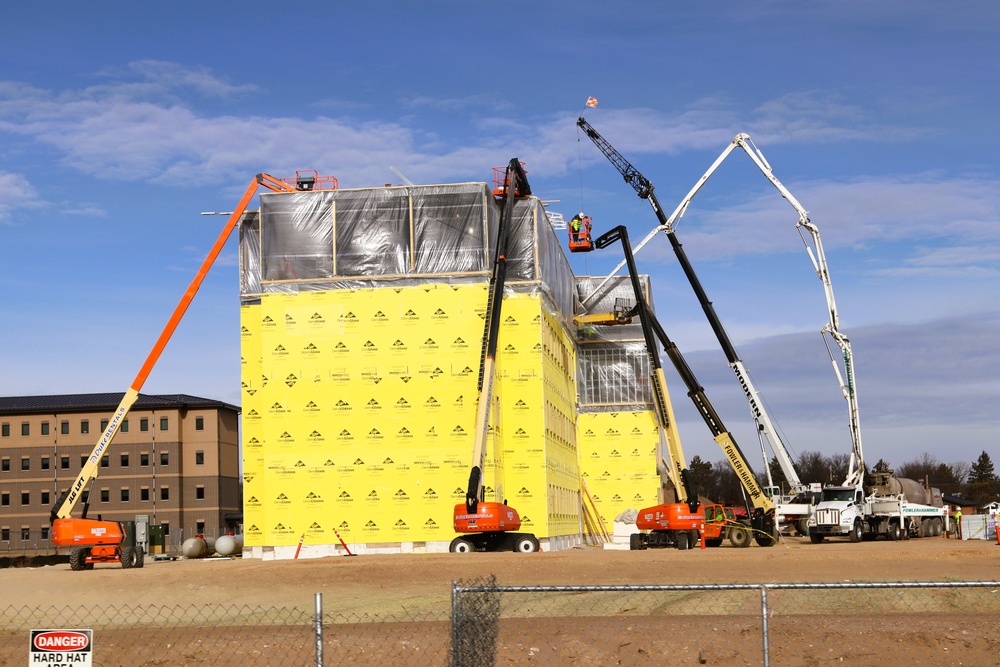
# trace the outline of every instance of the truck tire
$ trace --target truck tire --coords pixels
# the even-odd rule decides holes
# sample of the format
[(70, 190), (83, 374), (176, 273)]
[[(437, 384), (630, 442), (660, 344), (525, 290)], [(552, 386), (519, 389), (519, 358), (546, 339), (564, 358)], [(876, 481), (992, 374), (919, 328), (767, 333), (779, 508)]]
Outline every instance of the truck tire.
[(729, 539), (732, 546), (736, 548), (744, 548), (749, 547), (751, 540), (750, 532), (745, 528), (741, 526), (736, 526), (729, 529)]
[(85, 569), (85, 559), (87, 554), (87, 550), (83, 548), (76, 548), (71, 551), (69, 559), (71, 570), (76, 571), (81, 571)]
[(449, 547), (449, 551), (455, 553), (467, 553), (475, 551), (475, 547), (472, 542), (464, 538), (457, 537), (452, 540)]
[(630, 550), (644, 550), (645, 546), (643, 542), (643, 537), (642, 533), (632, 533), (630, 536)]
[(856, 519), (849, 535), (850, 542), (854, 543), (858, 543), (862, 541), (863, 537), (863, 533), (861, 524), (860, 519)]
[(133, 554), (133, 568), (144, 568), (144, 550), (140, 547), (135, 547)]
[(676, 548), (679, 550), (688, 550), (689, 546), (689, 535), (687, 531), (678, 531), (676, 534)]
[(819, 544), (824, 541), (825, 535), (821, 534), (813, 533), (809, 533), (810, 541), (814, 544)]
[(514, 551), (524, 553), (531, 553), (539, 551), (539, 543), (534, 535), (522, 535), (515, 540)]
[(898, 521), (890, 521), (888, 536), (889, 540), (893, 541), (897, 541), (901, 539), (902, 533), (900, 525)]
[(134, 561), (133, 547), (124, 547), (120, 549), (120, 554), (119, 554), (121, 565), (123, 569), (129, 569), (133, 567)]

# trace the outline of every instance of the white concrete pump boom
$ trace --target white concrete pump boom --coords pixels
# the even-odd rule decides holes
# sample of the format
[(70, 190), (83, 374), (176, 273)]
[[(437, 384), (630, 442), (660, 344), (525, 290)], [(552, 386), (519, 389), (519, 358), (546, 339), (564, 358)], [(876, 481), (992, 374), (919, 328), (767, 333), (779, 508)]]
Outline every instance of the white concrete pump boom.
[[(636, 249), (636, 252), (659, 231), (665, 232), (700, 303), (736, 377), (748, 401), (758, 434), (769, 442), (790, 486), (792, 495), (800, 494), (807, 490), (799, 478), (787, 450), (769, 416), (759, 393), (713, 307), (673, 231), (675, 221), (680, 218), (696, 192), (736, 145), (730, 145), (716, 161), (669, 218), (665, 217), (654, 192), (654, 185), (639, 172), (584, 119), (580, 118), (577, 123), (641, 197), (648, 200), (661, 224), (646, 236)], [(625, 263), (620, 263), (601, 284), (605, 283), (623, 267)], [(765, 465), (770, 481), (770, 469), (765, 458)], [(593, 293), (584, 299), (584, 303), (597, 292)]]

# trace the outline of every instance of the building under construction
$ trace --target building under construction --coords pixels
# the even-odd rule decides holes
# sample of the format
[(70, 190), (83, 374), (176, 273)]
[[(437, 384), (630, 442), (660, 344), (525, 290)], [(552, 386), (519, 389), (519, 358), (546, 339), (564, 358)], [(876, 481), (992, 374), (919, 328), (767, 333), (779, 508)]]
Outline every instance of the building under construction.
[[(351, 552), (446, 551), (453, 536), (452, 509), (464, 500), (472, 453), (488, 284), (500, 214), (493, 187), (477, 183), (340, 190), (333, 187), (260, 195), (260, 212), (246, 215), (240, 225), (244, 511), (245, 555), (264, 558), (309, 557)], [(524, 529), (536, 534), (545, 550), (564, 549), (608, 528), (617, 512), (657, 503), (661, 484), (657, 471), (659, 435), (650, 405), (647, 358), (640, 334), (632, 327), (576, 326), (584, 298), (588, 312), (611, 310), (617, 297), (632, 297), (628, 281), (613, 281), (591, 297), (596, 280), (575, 277), (539, 198), (523, 197), (514, 204), (485, 469), (486, 495), (518, 508)]]

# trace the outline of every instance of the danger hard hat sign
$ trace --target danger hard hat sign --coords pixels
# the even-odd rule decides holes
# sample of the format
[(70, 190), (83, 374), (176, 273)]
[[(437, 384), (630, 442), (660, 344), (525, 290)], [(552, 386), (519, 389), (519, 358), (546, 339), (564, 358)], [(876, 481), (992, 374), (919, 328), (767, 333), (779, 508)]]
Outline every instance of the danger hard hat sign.
[(45, 665), (51, 667), (79, 667), (92, 665), (92, 630), (66, 629), (50, 629), (46, 630), (31, 630), (29, 665)]

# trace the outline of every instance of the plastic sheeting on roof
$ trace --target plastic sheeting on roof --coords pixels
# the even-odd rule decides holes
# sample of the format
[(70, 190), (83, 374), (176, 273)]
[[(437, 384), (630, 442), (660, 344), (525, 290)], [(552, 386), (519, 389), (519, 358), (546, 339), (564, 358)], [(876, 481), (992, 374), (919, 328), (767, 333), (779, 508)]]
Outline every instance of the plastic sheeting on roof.
[[(455, 184), (261, 194), (260, 217), (245, 217), (240, 228), (241, 298), (246, 302), (256, 300), (261, 294), (422, 283), (427, 281), (480, 282), (487, 280), (494, 258), (499, 208), (486, 183)], [(573, 274), (539, 199), (531, 197), (515, 200), (507, 263), (507, 278), (511, 291), (542, 289), (567, 321), (573, 315), (576, 298)]]

